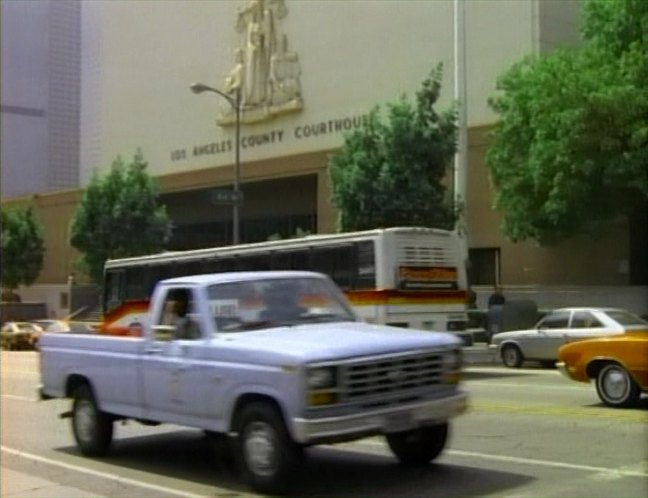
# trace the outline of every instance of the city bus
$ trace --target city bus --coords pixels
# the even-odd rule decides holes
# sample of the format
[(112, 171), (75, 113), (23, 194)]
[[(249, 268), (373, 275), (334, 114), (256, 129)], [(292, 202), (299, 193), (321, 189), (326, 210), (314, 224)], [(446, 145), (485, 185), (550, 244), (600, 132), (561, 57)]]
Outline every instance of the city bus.
[(156, 282), (163, 279), (187, 275), (239, 271), (280, 270), (307, 270), (327, 274), (343, 291), (359, 317), (367, 322), (417, 329), (461, 332), (467, 329), (467, 274), (459, 237), (456, 232), (433, 228), (413, 227), (396, 227), (346, 233), (313, 235), (297, 238), (183, 251), (165, 252), (147, 256), (110, 260), (105, 263), (102, 334), (139, 335), (146, 318), (149, 297)]

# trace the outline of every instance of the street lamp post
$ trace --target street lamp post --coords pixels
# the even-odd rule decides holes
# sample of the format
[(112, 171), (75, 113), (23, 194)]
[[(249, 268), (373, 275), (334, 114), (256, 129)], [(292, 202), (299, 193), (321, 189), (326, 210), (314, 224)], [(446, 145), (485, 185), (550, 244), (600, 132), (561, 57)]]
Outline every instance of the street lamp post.
[(235, 198), (233, 204), (233, 245), (240, 243), (240, 230), (239, 207), (241, 202), (240, 185), (240, 125), (241, 95), (240, 88), (236, 89), (235, 98), (213, 87), (200, 83), (194, 83), (190, 85), (191, 92), (198, 94), (205, 92), (210, 92), (215, 93), (225, 98), (235, 111), (235, 154), (234, 177), (233, 189)]

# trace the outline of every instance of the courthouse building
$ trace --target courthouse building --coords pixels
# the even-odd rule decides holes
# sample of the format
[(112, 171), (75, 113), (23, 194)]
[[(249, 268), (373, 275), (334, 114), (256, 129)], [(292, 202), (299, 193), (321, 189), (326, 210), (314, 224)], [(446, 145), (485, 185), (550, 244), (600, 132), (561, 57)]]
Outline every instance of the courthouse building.
[[(645, 289), (631, 285), (647, 285), (646, 264), (636, 248), (646, 247), (645, 230), (638, 243), (627, 219), (618, 219), (599, 239), (577, 238), (549, 248), (507, 241), (500, 232), (501, 217), (492, 207), (493, 196), (484, 159), (495, 116), (486, 102), (494, 94), (497, 77), (522, 57), (578, 43), (580, 0), (468, 0), (463, 3), (463, 23), (456, 23), (454, 0), (401, 1), (257, 0), (214, 1), (97, 1), (81, 3), (81, 81), (79, 181), (82, 188), (96, 172), (104, 174), (118, 154), (127, 159), (141, 148), (175, 227), (168, 249), (183, 249), (228, 244), (232, 241), (232, 206), (214, 203), (213, 189), (231, 189), (235, 176), (236, 113), (230, 101), (215, 91), (191, 92), (191, 84), (200, 83), (241, 100), (240, 127), (240, 238), (243, 243), (265, 240), (273, 234), (292, 235), (299, 229), (317, 233), (335, 232), (336, 218), (327, 171), (327, 158), (343, 144), (344, 133), (357, 127), (372, 107), (394, 101), (404, 94), (411, 100), (436, 63), (443, 63), (444, 72), (439, 111), (450, 106), (455, 94), (455, 26), (463, 32), (464, 75), (468, 132), (465, 199), (467, 236), (473, 285), (489, 288), (499, 282), (512, 291), (558, 289), (579, 294), (585, 287), (597, 293), (639, 300), (646, 298)], [(80, 189), (2, 199), (3, 205), (34, 204), (46, 228), (47, 257), (39, 284), (64, 283), (78, 255), (67, 244), (70, 217), (80, 197)], [(3, 171), (18, 167), (3, 160)]]

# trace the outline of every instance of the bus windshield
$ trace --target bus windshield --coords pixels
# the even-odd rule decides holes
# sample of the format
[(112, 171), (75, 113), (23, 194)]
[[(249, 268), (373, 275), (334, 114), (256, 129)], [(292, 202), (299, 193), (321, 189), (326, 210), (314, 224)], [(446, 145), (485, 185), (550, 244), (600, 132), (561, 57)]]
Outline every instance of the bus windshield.
[(217, 332), (240, 332), (278, 326), (291, 326), (312, 323), (355, 321), (356, 317), (347, 304), (343, 295), (326, 280), (317, 278), (295, 278), (285, 279), (277, 278), (216, 284), (208, 288), (208, 299)]

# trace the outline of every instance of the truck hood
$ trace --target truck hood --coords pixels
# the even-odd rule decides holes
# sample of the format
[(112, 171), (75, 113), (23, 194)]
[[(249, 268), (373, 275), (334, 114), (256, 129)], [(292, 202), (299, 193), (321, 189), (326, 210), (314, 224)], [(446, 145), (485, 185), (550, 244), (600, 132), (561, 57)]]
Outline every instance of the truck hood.
[(393, 353), (422, 349), (458, 347), (463, 343), (459, 338), (447, 333), (414, 330), (356, 322), (337, 322), (335, 323), (301, 325), (268, 329), (257, 331), (223, 335), (221, 338), (233, 347), (258, 352), (262, 351), (273, 357), (275, 352), (280, 356), (289, 357), (300, 362), (310, 362), (342, 359), (355, 357)]

